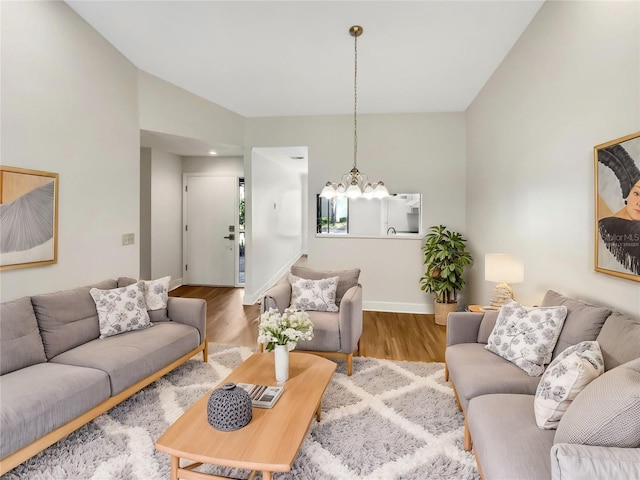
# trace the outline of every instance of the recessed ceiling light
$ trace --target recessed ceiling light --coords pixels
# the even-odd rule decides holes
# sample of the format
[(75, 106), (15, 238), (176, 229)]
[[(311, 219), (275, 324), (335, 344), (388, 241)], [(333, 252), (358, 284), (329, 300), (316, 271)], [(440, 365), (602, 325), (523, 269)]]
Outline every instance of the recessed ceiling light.
[(209, 150), (209, 155), (217, 155), (217, 152), (214, 150)]

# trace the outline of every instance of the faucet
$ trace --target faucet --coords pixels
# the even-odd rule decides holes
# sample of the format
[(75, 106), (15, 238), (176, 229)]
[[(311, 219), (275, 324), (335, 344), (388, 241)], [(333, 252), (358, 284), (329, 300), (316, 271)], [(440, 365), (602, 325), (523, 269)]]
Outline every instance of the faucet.
[(387, 235), (389, 235), (390, 230), (394, 236), (397, 233), (395, 228), (392, 226), (387, 229)]

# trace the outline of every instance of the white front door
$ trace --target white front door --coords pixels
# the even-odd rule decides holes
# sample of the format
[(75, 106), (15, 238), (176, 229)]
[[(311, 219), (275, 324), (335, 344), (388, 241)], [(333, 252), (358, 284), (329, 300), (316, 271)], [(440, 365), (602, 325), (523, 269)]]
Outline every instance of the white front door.
[(236, 192), (238, 181), (236, 177), (186, 175), (185, 179), (184, 242), (184, 273), (185, 283), (193, 285), (235, 286), (236, 219), (237, 217)]

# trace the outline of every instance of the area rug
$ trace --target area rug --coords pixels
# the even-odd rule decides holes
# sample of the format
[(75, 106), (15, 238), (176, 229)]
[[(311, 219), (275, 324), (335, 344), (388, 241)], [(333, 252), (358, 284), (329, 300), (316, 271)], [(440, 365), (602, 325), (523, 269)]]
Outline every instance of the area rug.
[[(353, 359), (353, 376), (347, 377), (345, 363), (341, 361), (323, 398), (322, 422), (313, 421), (307, 436), (290, 472), (273, 474), (275, 480), (372, 480), (479, 479), (473, 455), (463, 450), (463, 415), (458, 412), (451, 387), (444, 380), (442, 363), (401, 362), (357, 357)], [(248, 347), (210, 344), (208, 364), (196, 357), (25, 463), (3, 476), (1, 480), (85, 480), (141, 480), (170, 479), (169, 456), (154, 449), (154, 442), (184, 411), (200, 397), (210, 391), (237, 365), (254, 352)], [(204, 466), (199, 470), (246, 479), (249, 471)]]

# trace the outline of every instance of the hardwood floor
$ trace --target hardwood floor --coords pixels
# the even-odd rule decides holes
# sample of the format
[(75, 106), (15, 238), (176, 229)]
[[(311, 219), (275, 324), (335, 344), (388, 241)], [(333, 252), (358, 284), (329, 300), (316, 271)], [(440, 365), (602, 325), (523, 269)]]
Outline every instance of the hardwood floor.
[[(436, 362), (443, 362), (446, 338), (446, 327), (435, 324), (433, 315), (365, 311), (363, 315), (363, 332), (360, 344), (360, 356), (397, 360)], [(182, 286), (170, 292), (170, 296), (206, 299), (207, 305), (207, 336), (209, 341), (228, 344), (255, 345), (260, 311), (258, 304), (248, 306), (242, 305), (243, 288), (191, 286)]]

